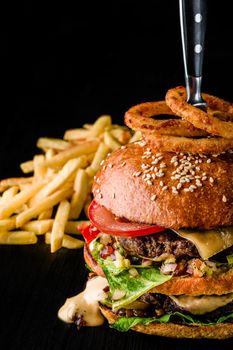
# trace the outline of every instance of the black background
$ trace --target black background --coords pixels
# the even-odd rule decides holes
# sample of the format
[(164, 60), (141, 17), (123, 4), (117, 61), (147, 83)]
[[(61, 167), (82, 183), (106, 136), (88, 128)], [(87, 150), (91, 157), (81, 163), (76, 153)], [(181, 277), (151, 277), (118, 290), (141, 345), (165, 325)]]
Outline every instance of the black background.
[[(81, 4), (77, 1), (63, 2), (22, 1), (1, 6), (0, 57), (0, 82), (1, 86), (0, 105), (1, 130), (0, 145), (0, 178), (22, 175), (18, 163), (30, 159), (37, 152), (36, 141), (39, 136), (62, 137), (66, 129), (82, 126), (85, 122), (92, 122), (101, 114), (111, 114), (114, 122), (123, 123), (124, 112), (133, 105), (140, 102), (163, 99), (168, 88), (184, 84), (184, 77), (179, 24), (178, 0), (155, 0), (139, 2), (131, 1), (86, 2)], [(112, 349), (118, 346), (122, 349), (184, 349), (232, 347), (232, 340), (222, 342), (210, 341), (172, 340), (141, 335), (130, 332), (126, 334), (116, 332), (105, 326), (98, 328), (85, 328), (78, 333), (73, 326), (65, 325), (56, 318), (57, 310), (66, 298), (82, 290), (87, 274), (84, 264), (81, 251), (75, 252), (63, 250), (51, 255), (44, 243), (31, 247), (0, 247), (0, 348), (5, 349)], [(233, 101), (232, 83), (233, 72), (232, 18), (229, 1), (209, 1), (205, 54), (203, 72), (203, 91)]]

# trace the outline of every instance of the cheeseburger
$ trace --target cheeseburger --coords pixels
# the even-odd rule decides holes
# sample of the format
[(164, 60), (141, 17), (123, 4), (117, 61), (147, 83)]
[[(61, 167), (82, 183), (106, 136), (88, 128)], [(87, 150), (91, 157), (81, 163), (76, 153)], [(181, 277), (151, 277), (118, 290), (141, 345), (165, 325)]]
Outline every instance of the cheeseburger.
[[(90, 291), (93, 282), (92, 294), (101, 312), (112, 327), (120, 331), (134, 330), (140, 332), (160, 336), (190, 338), (210, 338), (221, 339), (233, 336), (233, 156), (230, 150), (215, 154), (171, 152), (161, 152), (146, 140), (141, 140), (114, 151), (106, 158), (94, 180), (93, 189), (94, 198), (89, 209), (90, 226), (81, 228), (85, 239), (84, 258), (91, 271), (91, 278), (88, 282)], [(75, 313), (71, 313), (78, 324), (87, 322), (88, 297), (85, 297), (86, 309)], [(92, 320), (100, 316), (96, 310)], [(64, 312), (64, 307), (60, 313), (60, 318)]]

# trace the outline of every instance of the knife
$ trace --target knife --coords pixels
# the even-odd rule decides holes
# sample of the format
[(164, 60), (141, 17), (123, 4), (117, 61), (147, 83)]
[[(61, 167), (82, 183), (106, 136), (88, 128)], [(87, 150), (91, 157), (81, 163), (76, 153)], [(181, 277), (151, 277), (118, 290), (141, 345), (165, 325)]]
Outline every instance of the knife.
[(202, 97), (201, 92), (203, 59), (204, 53), (204, 46), (206, 27), (206, 17), (207, 7), (206, 0), (179, 0), (179, 8), (180, 18), (181, 34), (183, 55), (185, 78), (187, 97), (187, 102), (196, 107), (205, 110), (207, 109), (207, 104)]

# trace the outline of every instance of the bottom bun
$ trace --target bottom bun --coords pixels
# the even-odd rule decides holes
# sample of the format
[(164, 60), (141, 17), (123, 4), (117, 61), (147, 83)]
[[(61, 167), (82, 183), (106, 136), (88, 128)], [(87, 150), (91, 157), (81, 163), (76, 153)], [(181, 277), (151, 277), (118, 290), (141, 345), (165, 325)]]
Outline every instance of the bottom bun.
[[(158, 323), (154, 322), (147, 325), (137, 325), (131, 329), (133, 330), (142, 333), (146, 334), (166, 337), (177, 338), (192, 338), (199, 339), (203, 338), (212, 339), (225, 339), (233, 337), (233, 323), (222, 323), (214, 325), (206, 326), (208, 325), (191, 325), (168, 323)], [(100, 304), (100, 309), (104, 317), (108, 320), (109, 324), (113, 324), (119, 317), (115, 314), (108, 308)]]

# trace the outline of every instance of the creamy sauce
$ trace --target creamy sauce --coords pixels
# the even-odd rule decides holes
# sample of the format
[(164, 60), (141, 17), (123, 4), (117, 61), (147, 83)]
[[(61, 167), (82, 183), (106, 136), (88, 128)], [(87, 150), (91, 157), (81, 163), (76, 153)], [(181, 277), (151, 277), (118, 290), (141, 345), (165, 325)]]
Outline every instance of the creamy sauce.
[(202, 315), (208, 312), (214, 311), (214, 310), (227, 304), (233, 301), (233, 293), (232, 293), (220, 296), (206, 296), (194, 297), (185, 295), (179, 296), (170, 296), (171, 299), (179, 306), (183, 308), (191, 313), (195, 315)]
[(91, 279), (87, 282), (85, 290), (79, 294), (73, 297), (67, 299), (65, 303), (58, 312), (58, 317), (63, 321), (67, 323), (73, 323), (75, 319), (76, 315), (82, 315), (83, 319), (87, 326), (98, 326), (104, 324), (104, 319), (100, 311), (97, 303), (107, 297), (103, 289), (108, 286), (108, 281), (104, 278), (99, 276)]

